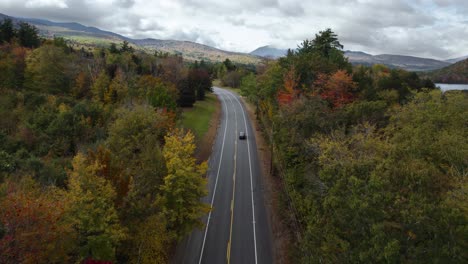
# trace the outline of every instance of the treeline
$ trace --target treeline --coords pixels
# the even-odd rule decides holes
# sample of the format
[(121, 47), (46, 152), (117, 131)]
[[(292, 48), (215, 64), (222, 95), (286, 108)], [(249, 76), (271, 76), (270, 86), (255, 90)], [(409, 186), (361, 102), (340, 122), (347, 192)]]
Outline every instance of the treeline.
[(16, 26), (11, 19), (4, 19), (0, 24), (0, 43), (15, 41), (19, 43), (22, 47), (33, 48), (38, 47), (41, 43), (41, 39), (37, 33), (37, 29), (33, 26), (29, 24), (24, 22), (19, 22)]
[(258, 117), (273, 147), (274, 175), (281, 178), (284, 185), (284, 202), (290, 209), (283, 212), (296, 236), (291, 256), (294, 263), (462, 263), (467, 261), (468, 215), (467, 179), (468, 135), (467, 125), (468, 107), (467, 93), (458, 92), (440, 93), (431, 81), (419, 78), (417, 74), (380, 65), (352, 67), (343, 54), (342, 47), (336, 35), (329, 29), (317, 34), (313, 40), (306, 40), (294, 51), (289, 51), (287, 56), (269, 64), (256, 75), (250, 74), (242, 79), (240, 91), (256, 105)]
[(1, 44), (0, 49), (0, 263), (70, 263), (102, 261), (124, 263), (166, 263), (175, 243), (194, 228), (201, 225), (200, 217), (210, 209), (199, 200), (206, 195), (206, 182), (203, 177), (207, 168), (206, 163), (197, 164), (194, 158), (194, 136), (176, 127), (181, 106), (192, 106), (196, 99), (203, 100), (206, 92), (211, 91), (211, 78), (203, 65), (189, 65), (180, 57), (157, 53), (152, 55), (135, 51), (129, 43), (92, 50), (74, 50), (62, 39), (45, 40), (38, 37), (37, 29), (30, 26), (29, 37), (39, 40), (37, 45), (27, 45), (21, 39), (21, 28), (26, 26), (20, 23), (19, 28), (6, 19), (0, 25)]
[(247, 64), (237, 64), (228, 59), (220, 63), (216, 63), (211, 65), (211, 76), (215, 79), (221, 80), (221, 86), (226, 86), (234, 88), (239, 88), (241, 83), (242, 78), (251, 73), (256, 73), (256, 66)]

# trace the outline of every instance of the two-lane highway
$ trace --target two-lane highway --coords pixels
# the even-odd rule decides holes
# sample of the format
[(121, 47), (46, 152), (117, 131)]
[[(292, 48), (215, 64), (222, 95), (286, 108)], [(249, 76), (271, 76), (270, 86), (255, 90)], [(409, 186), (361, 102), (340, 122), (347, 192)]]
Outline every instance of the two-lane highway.
[[(222, 105), (222, 116), (217, 136), (209, 164), (208, 179), (209, 195), (203, 200), (213, 207), (208, 216), (203, 219), (206, 227), (202, 230), (195, 230), (178, 245), (173, 263), (273, 263), (271, 240), (271, 231), (264, 203), (260, 163), (257, 155), (255, 137), (249, 118), (241, 101), (235, 94), (229, 91), (215, 87), (214, 90)], [(239, 131), (244, 131), (247, 136), (245, 140), (239, 139)]]

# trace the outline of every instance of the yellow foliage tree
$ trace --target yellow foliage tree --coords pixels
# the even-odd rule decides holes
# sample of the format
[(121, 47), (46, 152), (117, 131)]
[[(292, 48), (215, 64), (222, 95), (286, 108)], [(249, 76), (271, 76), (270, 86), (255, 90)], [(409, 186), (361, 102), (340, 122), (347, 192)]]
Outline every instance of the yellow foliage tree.
[(197, 165), (193, 154), (195, 149), (194, 136), (190, 131), (186, 133), (182, 130), (177, 129), (168, 134), (165, 138), (166, 143), (163, 150), (163, 154), (166, 161), (166, 165), (168, 173), (161, 188), (162, 194), (158, 201), (168, 222), (168, 229), (175, 232), (177, 238), (180, 238), (187, 234), (195, 227), (199, 227), (203, 224), (200, 219), (202, 215), (209, 211), (208, 205), (202, 203), (200, 199), (207, 195), (205, 174), (207, 170), (207, 162)]
[(69, 219), (78, 233), (80, 246), (79, 251), (81, 258), (89, 258), (97, 260), (113, 261), (115, 257), (115, 249), (125, 236), (124, 231), (120, 224), (114, 204), (116, 193), (111, 184), (106, 179), (96, 176), (102, 165), (96, 161), (89, 163), (84, 155), (80, 153), (75, 156), (72, 163), (73, 168), (69, 176), (69, 198), (70, 202)]
[(166, 225), (166, 221), (160, 213), (147, 218), (146, 220), (137, 225), (137, 232), (134, 238), (133, 238), (135, 246), (130, 253), (131, 256), (130, 263), (147, 264), (161, 264), (168, 263), (169, 255), (169, 249), (174, 240), (174, 235), (167, 230)]

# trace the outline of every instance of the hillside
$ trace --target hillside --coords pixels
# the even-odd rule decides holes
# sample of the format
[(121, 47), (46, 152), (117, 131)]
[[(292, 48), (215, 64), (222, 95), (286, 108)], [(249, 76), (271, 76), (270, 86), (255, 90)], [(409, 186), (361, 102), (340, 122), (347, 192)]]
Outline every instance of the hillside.
[(218, 49), (205, 45), (187, 41), (168, 40), (152, 39), (141, 39), (139, 40), (129, 40), (133, 43), (138, 46), (151, 51), (157, 50), (172, 53), (181, 54), (185, 59), (192, 60), (224, 61), (227, 57), (232, 61), (245, 64), (255, 64), (262, 61), (261, 57), (249, 55), (248, 54), (231, 52)]
[(411, 71), (424, 71), (438, 69), (448, 66), (450, 63), (432, 59), (415, 57), (411, 56), (396, 55), (388, 54), (383, 54), (381, 55), (377, 55), (373, 57), (377, 63), (383, 64), (391, 67), (400, 68)]
[[(392, 68), (400, 68), (411, 71), (426, 71), (438, 69), (445, 67), (451, 64), (453, 62), (434, 60), (435, 59), (422, 58), (411, 56), (395, 55), (389, 54), (373, 55), (359, 51), (345, 51), (345, 55), (353, 65), (366, 65), (383, 64)], [(250, 54), (274, 59), (285, 56), (288, 50), (284, 49), (279, 49), (269, 46), (263, 46), (251, 52)]]
[(254, 64), (259, 63), (263, 60), (260, 57), (247, 54), (230, 52), (218, 49), (197, 43), (188, 41), (170, 40), (148, 39), (131, 39), (113, 32), (105, 31), (95, 27), (89, 27), (75, 22), (65, 23), (54, 22), (42, 19), (24, 18), (18, 18), (0, 14), (0, 20), (7, 18), (11, 18), (15, 23), (22, 22), (26, 22), (35, 26), (39, 29), (39, 33), (44, 37), (49, 38), (56, 36), (62, 37), (71, 41), (74, 45), (97, 46), (106, 46), (112, 43), (119, 43), (125, 40), (134, 44), (137, 49), (147, 50), (152, 52), (158, 50), (166, 52), (179, 54), (188, 60), (208, 60), (216, 62), (223, 61), (229, 59), (234, 62), (248, 64)]
[(468, 84), (468, 59), (465, 59), (447, 67), (434, 71), (427, 73), (422, 73), (421, 76), (430, 78), (433, 81), (437, 83), (460, 84)]

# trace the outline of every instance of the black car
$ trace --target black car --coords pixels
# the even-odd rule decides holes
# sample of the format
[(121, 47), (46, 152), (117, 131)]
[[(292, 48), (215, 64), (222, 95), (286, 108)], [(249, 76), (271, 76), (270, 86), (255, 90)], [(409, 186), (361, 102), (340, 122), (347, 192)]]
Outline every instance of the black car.
[(246, 135), (245, 132), (241, 131), (239, 133), (239, 139), (246, 139)]

